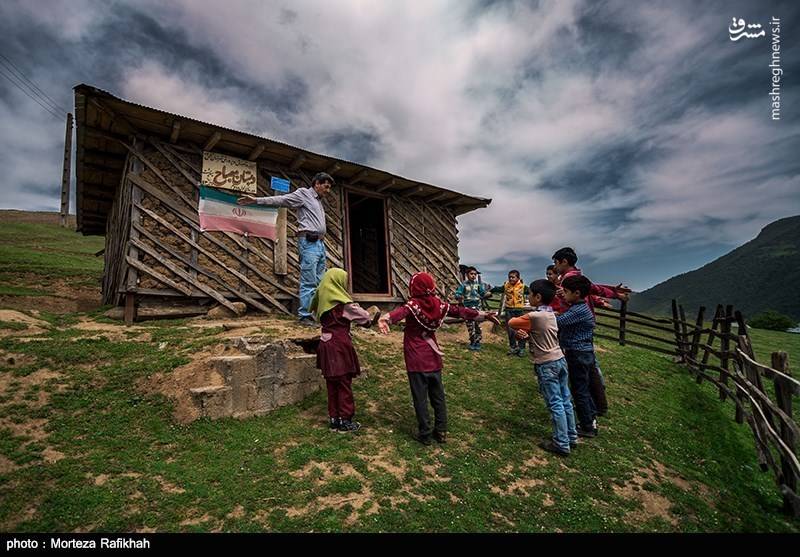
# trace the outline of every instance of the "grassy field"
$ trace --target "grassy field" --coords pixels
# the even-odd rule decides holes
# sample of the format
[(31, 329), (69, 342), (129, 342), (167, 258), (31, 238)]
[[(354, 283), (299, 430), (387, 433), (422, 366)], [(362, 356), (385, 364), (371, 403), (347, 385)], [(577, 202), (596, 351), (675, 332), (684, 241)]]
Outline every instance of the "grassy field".
[[(696, 384), (684, 369), (655, 353), (598, 341), (598, 356), (607, 381), (610, 409), (597, 438), (583, 442), (567, 460), (538, 450), (535, 443), (549, 435), (550, 421), (527, 359), (507, 357), (504, 337), (488, 334), (482, 353), (467, 352), (465, 330), (457, 325), (442, 331), (451, 442), (426, 448), (411, 439), (414, 417), (402, 362), (401, 331), (386, 338), (364, 330), (355, 334), (356, 347), (368, 373), (354, 384), (358, 418), (365, 428), (357, 435), (334, 434), (327, 430), (325, 396), (322, 392), (260, 418), (195, 422), (181, 426), (172, 420), (173, 403), (163, 396), (147, 394), (140, 386), (148, 377), (189, 363), (198, 352), (223, 342), (221, 328), (198, 328), (195, 320), (142, 324), (129, 329), (97, 319), (98, 312), (47, 313), (30, 308), (0, 323), (0, 531), (413, 531), (417, 532), (740, 531), (798, 532), (800, 525), (781, 514), (781, 498), (771, 476), (758, 471), (750, 430), (733, 422), (733, 406), (720, 402), (712, 386)], [(15, 253), (4, 245), (0, 257), (18, 257), (19, 273), (53, 275), (82, 267), (59, 257), (46, 258), (40, 267), (25, 267), (28, 247)], [(37, 244), (41, 250), (71, 248), (67, 256), (86, 261), (86, 277), (95, 277), (95, 239), (73, 236), (65, 244)], [(788, 349), (797, 363), (797, 336), (758, 331), (755, 350)], [(259, 324), (262, 333), (278, 337), (291, 322), (274, 319)], [(61, 237), (61, 231), (39, 230), (39, 235)]]

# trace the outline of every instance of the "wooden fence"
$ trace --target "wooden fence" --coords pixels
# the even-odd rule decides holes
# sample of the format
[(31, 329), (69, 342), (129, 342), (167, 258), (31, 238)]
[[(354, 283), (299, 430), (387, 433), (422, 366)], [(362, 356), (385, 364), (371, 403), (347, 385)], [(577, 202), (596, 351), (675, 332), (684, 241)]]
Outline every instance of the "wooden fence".
[(747, 423), (753, 432), (759, 466), (762, 471), (772, 471), (783, 496), (785, 512), (800, 518), (800, 499), (797, 488), (800, 471), (797, 448), (800, 430), (793, 417), (793, 398), (800, 395), (800, 382), (790, 374), (787, 353), (773, 351), (770, 366), (756, 360), (743, 315), (731, 306), (718, 305), (708, 327), (704, 307), (700, 307), (694, 322), (688, 321), (683, 307), (672, 300), (672, 318), (658, 318), (629, 311), (624, 301), (619, 309), (598, 307), (595, 337), (615, 341), (622, 345), (630, 345), (672, 356), (692, 374), (698, 384), (708, 381), (717, 387), (721, 401), (728, 401), (735, 405), (735, 419), (737, 423)]

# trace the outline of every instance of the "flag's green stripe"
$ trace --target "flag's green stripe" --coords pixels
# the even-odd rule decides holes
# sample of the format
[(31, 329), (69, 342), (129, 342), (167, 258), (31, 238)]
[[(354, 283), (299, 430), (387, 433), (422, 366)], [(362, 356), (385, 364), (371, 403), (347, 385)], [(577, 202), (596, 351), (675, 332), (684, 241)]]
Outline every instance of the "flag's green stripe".
[[(200, 186), (200, 194), (201, 198), (217, 201), (233, 205), (237, 205), (237, 199), (240, 195), (229, 194), (216, 189), (205, 186)], [(276, 210), (275, 208), (255, 204), (248, 206), (248, 209), (255, 209), (255, 210), (271, 212)]]

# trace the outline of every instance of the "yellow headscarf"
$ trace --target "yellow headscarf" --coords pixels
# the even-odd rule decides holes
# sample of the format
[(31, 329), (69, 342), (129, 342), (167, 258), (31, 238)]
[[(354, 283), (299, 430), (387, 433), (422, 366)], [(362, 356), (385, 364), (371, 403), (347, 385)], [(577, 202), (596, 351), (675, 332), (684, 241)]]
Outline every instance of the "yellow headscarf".
[(323, 276), (317, 289), (309, 305), (309, 311), (314, 312), (318, 321), (323, 314), (340, 303), (350, 303), (353, 301), (347, 289), (348, 275), (345, 270), (338, 268), (332, 268), (327, 270)]

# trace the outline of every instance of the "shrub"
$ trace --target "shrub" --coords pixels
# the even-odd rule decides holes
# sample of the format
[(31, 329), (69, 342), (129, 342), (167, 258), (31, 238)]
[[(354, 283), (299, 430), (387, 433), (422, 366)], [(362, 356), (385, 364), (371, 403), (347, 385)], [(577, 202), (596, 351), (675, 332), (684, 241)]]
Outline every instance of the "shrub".
[(757, 315), (752, 318), (749, 323), (751, 327), (762, 329), (780, 331), (784, 331), (795, 326), (795, 322), (792, 318), (773, 310), (768, 310)]

